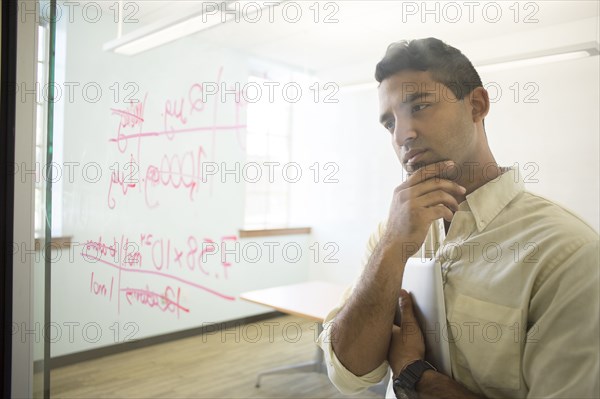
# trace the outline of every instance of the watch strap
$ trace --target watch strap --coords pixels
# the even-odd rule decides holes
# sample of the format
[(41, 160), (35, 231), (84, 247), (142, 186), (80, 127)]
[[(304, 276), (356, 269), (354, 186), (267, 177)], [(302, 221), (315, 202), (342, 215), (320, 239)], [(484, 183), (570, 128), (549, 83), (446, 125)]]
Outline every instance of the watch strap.
[(405, 367), (394, 381), (393, 384), (394, 391), (398, 396), (398, 391), (406, 391), (404, 392), (409, 398), (411, 393), (416, 393), (416, 385), (420, 380), (423, 374), (427, 370), (431, 370), (438, 371), (435, 367), (425, 360), (416, 360)]

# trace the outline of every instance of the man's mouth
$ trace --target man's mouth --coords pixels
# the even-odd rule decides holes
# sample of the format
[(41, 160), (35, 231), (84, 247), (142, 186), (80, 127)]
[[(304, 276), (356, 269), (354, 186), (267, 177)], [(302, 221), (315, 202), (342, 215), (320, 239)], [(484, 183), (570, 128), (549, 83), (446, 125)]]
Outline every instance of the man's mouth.
[(426, 149), (414, 149), (412, 150), (411, 150), (407, 153), (406, 154), (404, 158), (404, 163), (408, 165), (418, 163), (422, 158), (427, 151)]

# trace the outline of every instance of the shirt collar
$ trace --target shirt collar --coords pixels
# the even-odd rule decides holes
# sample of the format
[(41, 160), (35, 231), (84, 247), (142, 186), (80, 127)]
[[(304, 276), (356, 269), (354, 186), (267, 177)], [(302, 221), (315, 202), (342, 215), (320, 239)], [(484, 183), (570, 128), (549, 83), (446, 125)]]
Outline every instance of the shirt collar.
[(490, 222), (518, 195), (524, 191), (524, 185), (519, 172), (518, 168), (511, 167), (504, 173), (480, 187), (466, 196), (466, 201), (473, 215), (478, 231), (480, 232), (485, 229)]

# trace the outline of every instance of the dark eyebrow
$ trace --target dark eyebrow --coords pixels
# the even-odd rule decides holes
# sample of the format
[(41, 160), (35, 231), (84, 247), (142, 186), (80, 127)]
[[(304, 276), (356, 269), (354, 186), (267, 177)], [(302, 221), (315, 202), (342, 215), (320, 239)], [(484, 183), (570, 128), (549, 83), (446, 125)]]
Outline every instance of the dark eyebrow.
[(404, 96), (403, 104), (404, 103), (409, 103), (415, 101), (415, 100), (424, 98), (428, 96), (433, 93), (427, 92), (417, 92), (409, 94), (408, 94)]
[[(413, 101), (425, 98), (432, 94), (431, 92), (422, 92), (418, 91), (420, 92), (416, 92), (405, 95), (404, 99), (403, 104), (407, 104), (413, 102)], [(387, 112), (383, 114), (382, 114), (379, 119), (380, 124), (383, 124), (387, 119), (391, 117), (391, 113)]]

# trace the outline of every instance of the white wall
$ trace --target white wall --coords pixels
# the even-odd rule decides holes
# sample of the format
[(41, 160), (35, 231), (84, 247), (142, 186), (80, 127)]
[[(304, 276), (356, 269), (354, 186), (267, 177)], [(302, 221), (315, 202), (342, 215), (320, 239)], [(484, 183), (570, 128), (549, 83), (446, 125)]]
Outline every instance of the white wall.
[(380, 220), (386, 217), (393, 189), (402, 182), (402, 171), (391, 146), (389, 135), (378, 123), (378, 106), (376, 89), (365, 91), (340, 91), (336, 96), (340, 103), (330, 104), (307, 102), (301, 114), (296, 119), (294, 149), (296, 153), (295, 158), (309, 164), (319, 162), (322, 175), (333, 170), (325, 170), (323, 165), (331, 161), (340, 167), (334, 177), (339, 181), (334, 183), (324, 183), (321, 175), (318, 183), (311, 183), (304, 186), (295, 186), (293, 212), (295, 218), (307, 222), (313, 229), (313, 241), (321, 243), (333, 243), (340, 250), (327, 262), (322, 255), (311, 267), (310, 276), (343, 283), (350, 283), (356, 275), (368, 237)]
[(599, 230), (599, 134), (600, 130), (599, 119), (599, 56), (492, 73), (482, 76), (483, 82), (494, 82), (488, 88), (502, 88), (502, 96), (492, 107), (486, 123), (489, 141), (498, 162), (507, 165), (517, 162), (523, 169), (527, 189), (552, 199), (577, 213), (595, 229)]

